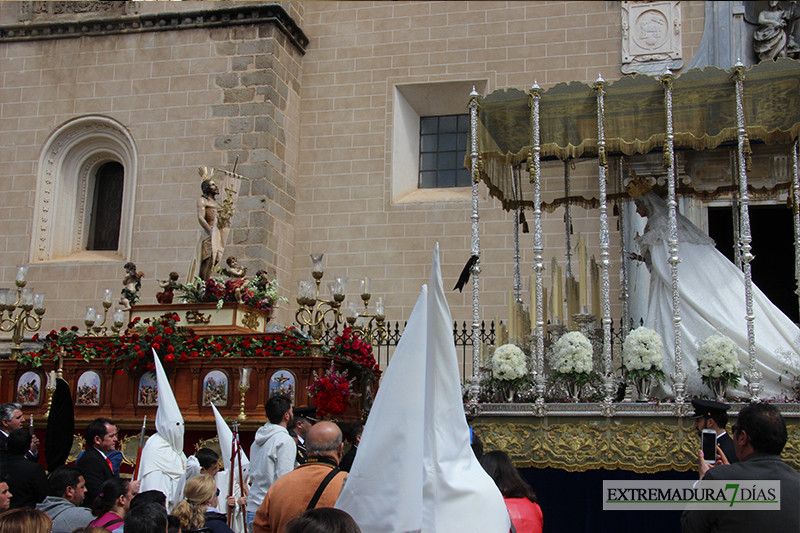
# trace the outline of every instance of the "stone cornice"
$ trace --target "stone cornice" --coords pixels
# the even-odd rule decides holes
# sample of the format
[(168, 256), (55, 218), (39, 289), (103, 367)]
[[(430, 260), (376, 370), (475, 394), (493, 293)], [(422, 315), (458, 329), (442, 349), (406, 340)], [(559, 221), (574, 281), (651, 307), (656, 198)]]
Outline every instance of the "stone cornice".
[(310, 40), (281, 5), (273, 4), (264, 4), (167, 13), (154, 13), (108, 17), (99, 17), (77, 20), (30, 22), (0, 25), (0, 42), (15, 42), (73, 38), (87, 36), (98, 36), (157, 31), (166, 31), (269, 23), (273, 24), (304, 54)]

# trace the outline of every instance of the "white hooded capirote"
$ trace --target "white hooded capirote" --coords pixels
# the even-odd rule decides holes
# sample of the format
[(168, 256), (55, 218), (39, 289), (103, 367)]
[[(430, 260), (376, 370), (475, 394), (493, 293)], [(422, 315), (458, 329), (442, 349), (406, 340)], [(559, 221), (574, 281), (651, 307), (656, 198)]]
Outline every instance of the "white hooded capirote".
[[(233, 433), (214, 404), (210, 404), (214, 413), (222, 458), (224, 466), (224, 471), (217, 474), (217, 484), (220, 491), (219, 502), (217, 508), (222, 514), (227, 514), (227, 498), (230, 485), (230, 474), (234, 475), (233, 494), (236, 499), (242, 496), (239, 472), (239, 463), (241, 462), (242, 479), (247, 480), (250, 468), (250, 463), (248, 457), (240, 447), (233, 463), (231, 461), (233, 438)], [(245, 533), (246, 529), (245, 520), (245, 513), (243, 508), (237, 507), (233, 515), (233, 523), (231, 528), (236, 533)]]
[(165, 494), (167, 501), (172, 503), (182, 492), (180, 481), (185, 471), (186, 457), (183, 451), (184, 433), (184, 420), (158, 355), (153, 351), (158, 393), (158, 405), (155, 423), (157, 432), (148, 439), (142, 451), (141, 463), (139, 471), (141, 481), (140, 492), (151, 490), (158, 490)]
[(464, 413), (456, 350), (452, 333), (452, 320), (442, 287), (438, 242), (433, 253), (430, 289), (424, 286), (381, 384), (364, 430), (356, 458), (335, 507), (350, 513), (364, 533), (446, 532), (507, 533), (510, 528), (510, 519), (500, 491), (478, 462), (470, 446), (469, 428)]

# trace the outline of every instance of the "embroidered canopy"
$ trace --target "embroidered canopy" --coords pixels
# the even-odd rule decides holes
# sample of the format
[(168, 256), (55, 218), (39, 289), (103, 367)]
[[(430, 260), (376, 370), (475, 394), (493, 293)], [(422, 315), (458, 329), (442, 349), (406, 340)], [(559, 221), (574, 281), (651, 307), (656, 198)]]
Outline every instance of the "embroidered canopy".
[[(709, 150), (737, 140), (736, 93), (732, 73), (713, 67), (688, 71), (672, 79), (675, 150)], [(532, 144), (531, 94), (517, 89), (496, 90), (480, 100), (478, 119), (478, 140), (481, 178), (509, 210), (515, 205), (510, 168), (528, 159)], [(666, 117), (664, 87), (660, 79), (641, 75), (604, 83), (604, 110), (606, 151), (610, 154), (634, 155), (662, 149), (666, 140)], [(765, 61), (745, 71), (743, 108), (748, 140), (791, 145), (800, 133), (800, 62), (788, 58), (777, 61)], [(541, 159), (569, 159), (597, 156), (597, 99), (594, 87), (580, 82), (560, 83), (540, 94)], [(529, 206), (529, 202), (521, 201), (520, 205)]]

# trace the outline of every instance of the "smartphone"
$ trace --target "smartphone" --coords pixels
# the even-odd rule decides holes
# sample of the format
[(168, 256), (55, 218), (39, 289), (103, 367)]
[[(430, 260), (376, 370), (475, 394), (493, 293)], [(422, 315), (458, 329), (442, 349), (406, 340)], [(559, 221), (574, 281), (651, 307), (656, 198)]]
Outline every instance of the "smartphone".
[(717, 435), (715, 431), (710, 429), (704, 429), (702, 432), (702, 450), (704, 458), (707, 463), (715, 463), (717, 460), (717, 453), (716, 449), (717, 445)]

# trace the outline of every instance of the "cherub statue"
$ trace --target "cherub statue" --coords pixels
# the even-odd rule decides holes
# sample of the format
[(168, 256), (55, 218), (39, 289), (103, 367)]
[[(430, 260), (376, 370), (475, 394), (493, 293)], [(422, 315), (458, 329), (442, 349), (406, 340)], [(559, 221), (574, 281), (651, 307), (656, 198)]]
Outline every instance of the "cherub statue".
[(120, 303), (123, 307), (124, 310), (130, 310), (131, 308), (139, 299), (138, 293), (141, 288), (141, 280), (145, 275), (141, 272), (136, 270), (136, 266), (134, 262), (129, 262), (124, 265), (124, 267), (126, 274), (122, 281), (124, 286), (121, 292), (122, 296)]
[(247, 272), (247, 267), (242, 267), (238, 265), (238, 259), (234, 256), (229, 256), (226, 260), (227, 268), (222, 268), (222, 273), (226, 276), (232, 279), (240, 279), (245, 280), (246, 270)]
[(266, 289), (270, 282), (268, 274), (266, 270), (261, 269), (256, 272), (255, 278), (255, 282), (256, 286), (262, 290)]
[(173, 302), (174, 294), (174, 289), (181, 287), (177, 282), (179, 275), (176, 271), (170, 272), (168, 280), (157, 280), (158, 285), (164, 290), (156, 294), (156, 298), (159, 304), (170, 304)]
[(222, 274), (230, 278), (229, 284), (232, 286), (237, 303), (242, 303), (241, 292), (242, 292), (241, 287), (245, 285), (246, 281), (245, 274), (246, 276), (247, 267), (242, 267), (238, 265), (238, 259), (234, 256), (229, 256), (226, 261), (227, 267), (221, 269)]

